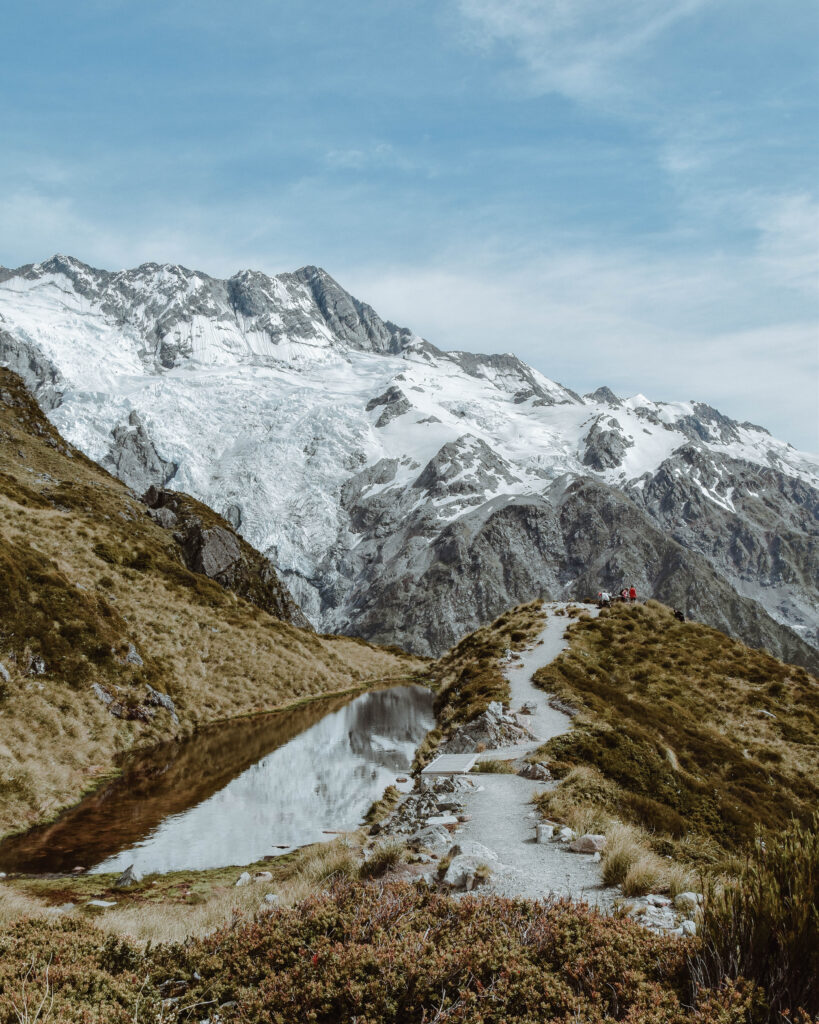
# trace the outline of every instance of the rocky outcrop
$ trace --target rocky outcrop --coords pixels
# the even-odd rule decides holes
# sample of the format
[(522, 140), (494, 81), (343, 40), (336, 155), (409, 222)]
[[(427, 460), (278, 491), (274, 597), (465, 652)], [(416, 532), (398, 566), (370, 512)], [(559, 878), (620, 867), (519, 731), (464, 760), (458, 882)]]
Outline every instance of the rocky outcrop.
[(190, 571), (206, 576), (278, 618), (302, 628), (313, 628), (280, 580), (272, 563), (239, 536), (227, 522), (201, 503), (182, 493), (151, 487), (145, 493), (142, 500), (148, 507), (148, 513), (158, 524), (172, 532), (185, 565)]
[(112, 431), (113, 442), (108, 453), (102, 460), (102, 466), (129, 485), (136, 493), (141, 494), (153, 485), (161, 488), (173, 478), (178, 467), (175, 462), (162, 458), (157, 451), (142, 420), (136, 411), (131, 411), (126, 423), (119, 424)]
[(486, 711), (462, 726), (439, 747), (439, 754), (470, 753), (484, 749), (495, 749), (513, 745), (527, 741), (536, 741), (536, 737), (527, 729), (522, 727), (515, 716), (505, 713), (501, 704), (492, 701)]

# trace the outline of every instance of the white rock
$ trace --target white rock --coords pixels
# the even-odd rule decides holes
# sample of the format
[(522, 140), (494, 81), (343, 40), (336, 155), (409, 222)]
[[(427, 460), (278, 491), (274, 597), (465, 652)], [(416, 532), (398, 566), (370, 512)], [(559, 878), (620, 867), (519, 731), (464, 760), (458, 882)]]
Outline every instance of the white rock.
[(273, 877), (272, 873), (268, 871), (261, 871), (256, 873), (253, 877), (253, 882), (263, 882), (272, 881)]
[(98, 899), (93, 899), (87, 902), (87, 906), (105, 909), (116, 905), (116, 901), (109, 901)]
[(272, 893), (267, 893), (264, 897), (264, 901), (266, 904), (273, 905), (277, 904), (279, 900), (278, 894)]
[(569, 849), (573, 852), (589, 854), (598, 853), (604, 849), (606, 840), (604, 835), (587, 833), (570, 843)]
[(645, 897), (646, 903), (650, 906), (660, 908), (670, 907), (671, 903), (670, 898), (655, 894), (650, 894)]
[(425, 823), (427, 827), (431, 826), (440, 825), (444, 826), (452, 824), (453, 825), (458, 823), (458, 819), (456, 815), (447, 814), (445, 815), (437, 815), (427, 818)]
[(485, 858), (465, 855), (458, 855), (452, 859), (443, 877), (443, 882), (455, 888), (461, 888), (466, 886), (470, 876), (474, 879), (478, 868), (486, 863)]
[(245, 871), (240, 875), (235, 884), (237, 887), (241, 886), (245, 886), (251, 883), (251, 877), (249, 873)]
[(553, 838), (554, 830), (554, 826), (548, 823), (540, 822), (536, 826), (536, 842), (539, 844), (545, 843)]
[(484, 861), (498, 861), (498, 855), (492, 850), (479, 842), (468, 840), (462, 840), (452, 850), (456, 856), (460, 855), (471, 856), (480, 858)]
[(571, 828), (564, 826), (557, 832), (556, 840), (562, 843), (572, 842), (576, 837), (576, 833)]
[(592, 857), (592, 861), (595, 863), (600, 863), (601, 859), (601, 855), (599, 852), (595, 852)]
[(702, 895), (691, 891), (678, 893), (674, 901), (674, 905), (677, 910), (689, 912), (697, 908), (702, 903)]
[(687, 919), (681, 922), (680, 927), (683, 935), (690, 936), (696, 935), (697, 931), (696, 923), (693, 920)]

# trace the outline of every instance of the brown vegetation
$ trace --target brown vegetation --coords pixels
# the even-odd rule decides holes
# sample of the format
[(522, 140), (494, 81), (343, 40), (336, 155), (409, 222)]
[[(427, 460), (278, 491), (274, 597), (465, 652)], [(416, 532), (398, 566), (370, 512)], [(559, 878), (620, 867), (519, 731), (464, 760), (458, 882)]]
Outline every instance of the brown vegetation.
[[(669, 610), (653, 601), (641, 606), (616, 606), (596, 619), (581, 619), (570, 627), (570, 647), (535, 677), (536, 684), (581, 709), (570, 732), (553, 740), (532, 757), (549, 760), (550, 768), (573, 790), (573, 803), (589, 805), (649, 830), (655, 853), (711, 863), (749, 845), (757, 825), (769, 830), (785, 828), (793, 817), (806, 822), (819, 800), (819, 683), (802, 668), (783, 664), (766, 653), (750, 649), (714, 629), (694, 623), (678, 623)], [(546, 798), (543, 810), (554, 812), (557, 793)], [(580, 766), (596, 770), (579, 778), (574, 771)]]

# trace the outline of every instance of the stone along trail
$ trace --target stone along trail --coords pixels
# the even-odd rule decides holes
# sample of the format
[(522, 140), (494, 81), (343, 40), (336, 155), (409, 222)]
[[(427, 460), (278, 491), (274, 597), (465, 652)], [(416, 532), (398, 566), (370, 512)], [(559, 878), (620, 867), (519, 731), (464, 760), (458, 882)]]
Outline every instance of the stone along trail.
[[(538, 817), (531, 802), (535, 794), (554, 787), (557, 783), (538, 781), (508, 774), (483, 774), (475, 778), (476, 788), (468, 787), (460, 794), (468, 820), (461, 825), (454, 838), (460, 846), (478, 842), (495, 853), (498, 859), (490, 863), (492, 874), (488, 884), (491, 889), (505, 896), (541, 899), (553, 894), (609, 907), (619, 891), (602, 886), (600, 866), (591, 856), (569, 852), (566, 843), (535, 841), (535, 827)], [(570, 730), (571, 716), (550, 706), (548, 694), (533, 684), (532, 677), (537, 670), (553, 661), (568, 645), (563, 635), (570, 620), (555, 612), (564, 605), (546, 605), (547, 623), (532, 647), (522, 653), (520, 660), (507, 662), (505, 671), (511, 689), (510, 706), (515, 712), (525, 703), (533, 712), (525, 718), (526, 726), (536, 739), (480, 752), (479, 760), (521, 759), (548, 740)], [(588, 607), (590, 613), (596, 616), (596, 608)]]

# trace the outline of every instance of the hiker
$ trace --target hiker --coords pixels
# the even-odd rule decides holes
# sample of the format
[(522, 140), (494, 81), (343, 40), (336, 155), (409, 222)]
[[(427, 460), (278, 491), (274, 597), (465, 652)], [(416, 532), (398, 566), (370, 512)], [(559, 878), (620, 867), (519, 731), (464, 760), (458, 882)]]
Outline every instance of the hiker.
[(680, 609), (673, 609), (673, 614), (675, 619), (680, 622), (686, 622), (684, 613)]
[(637, 598), (637, 593), (635, 588), (632, 584), (629, 591), (629, 599), (632, 603), (636, 602)]
[(598, 607), (602, 609), (610, 607), (611, 599), (611, 595), (606, 591), (601, 591), (598, 595)]
[(624, 603), (628, 603), (628, 589), (624, 587), (620, 593), (620, 600)]

